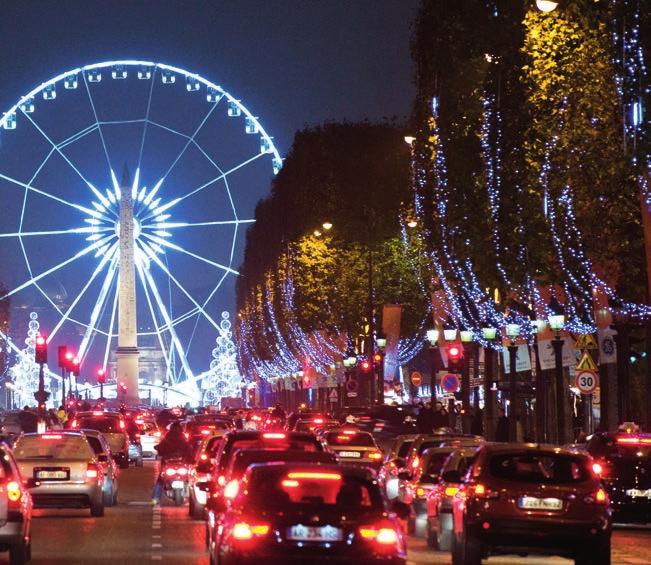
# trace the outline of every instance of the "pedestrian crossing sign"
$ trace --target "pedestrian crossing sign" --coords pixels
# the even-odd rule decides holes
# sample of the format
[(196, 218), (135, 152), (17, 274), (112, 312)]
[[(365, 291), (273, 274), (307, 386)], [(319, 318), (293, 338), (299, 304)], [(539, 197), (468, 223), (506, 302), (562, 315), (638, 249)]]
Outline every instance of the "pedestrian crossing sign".
[(576, 367), (577, 371), (597, 371), (597, 366), (595, 362), (587, 351), (584, 351)]
[(578, 338), (575, 347), (581, 350), (597, 350), (598, 348), (597, 342), (592, 334), (581, 334)]

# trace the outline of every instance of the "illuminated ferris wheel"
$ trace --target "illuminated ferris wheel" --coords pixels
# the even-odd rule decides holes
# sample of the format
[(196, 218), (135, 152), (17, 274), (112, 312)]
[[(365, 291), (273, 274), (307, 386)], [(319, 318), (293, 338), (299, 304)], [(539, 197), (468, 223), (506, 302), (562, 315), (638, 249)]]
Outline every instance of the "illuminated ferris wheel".
[(10, 300), (13, 312), (40, 310), (39, 318), (51, 341), (78, 344), (80, 358), (106, 368), (117, 339), (116, 317), (119, 270), (119, 208), (121, 191), (130, 190), (133, 203), (139, 343), (151, 343), (164, 357), (168, 382), (177, 383), (195, 380), (191, 366), (208, 368), (209, 354), (194, 352), (204, 335), (212, 342), (219, 333), (220, 289), (231, 285), (243, 239), (242, 231), (251, 221), (254, 203), (266, 191), (270, 177), (279, 172), (283, 160), (261, 123), (241, 102), (218, 85), (194, 73), (167, 64), (130, 60), (96, 63), (62, 73), (22, 96), (0, 119), (0, 245), (1, 277), (6, 287), (0, 300)]

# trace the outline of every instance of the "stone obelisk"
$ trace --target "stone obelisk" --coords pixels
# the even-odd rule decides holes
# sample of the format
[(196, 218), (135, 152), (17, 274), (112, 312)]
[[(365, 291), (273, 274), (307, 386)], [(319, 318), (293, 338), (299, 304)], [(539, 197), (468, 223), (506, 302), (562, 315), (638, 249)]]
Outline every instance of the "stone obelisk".
[[(138, 403), (139, 354), (137, 344), (136, 292), (135, 281), (135, 255), (134, 218), (131, 180), (127, 165), (125, 163), (122, 176), (120, 202), (119, 250), (118, 343), (116, 354), (117, 360), (117, 370), (116, 377), (118, 385), (118, 399), (123, 400), (128, 404), (134, 404)], [(126, 394), (120, 391), (120, 383), (126, 384)]]

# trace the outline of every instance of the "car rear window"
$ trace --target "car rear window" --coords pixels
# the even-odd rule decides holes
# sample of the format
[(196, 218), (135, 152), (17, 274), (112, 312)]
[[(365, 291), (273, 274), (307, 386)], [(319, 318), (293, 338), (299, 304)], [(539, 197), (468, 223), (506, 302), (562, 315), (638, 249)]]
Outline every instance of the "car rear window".
[(84, 417), (79, 419), (79, 427), (95, 430), (105, 433), (117, 433), (125, 431), (119, 427), (119, 418), (101, 417)]
[(400, 446), (397, 455), (397, 457), (401, 458), (405, 458), (407, 455), (413, 443), (413, 440), (407, 440), (409, 441), (404, 441)]
[(429, 456), (426, 464), (427, 466), (424, 472), (424, 475), (429, 475), (435, 477), (439, 475), (442, 469), (445, 462), (448, 458), (451, 452), (449, 450), (444, 452), (438, 452)]
[(14, 449), (14, 454), (17, 459), (28, 459), (32, 458), (47, 459), (90, 459), (93, 455), (92, 451), (87, 441), (83, 438), (79, 436), (70, 436), (54, 434), (48, 434), (41, 436), (25, 436), (18, 441)]
[(255, 510), (270, 509), (287, 509), (314, 506), (335, 508), (339, 511), (382, 509), (382, 499), (378, 487), (369, 481), (356, 477), (343, 475), (336, 471), (315, 471), (289, 470), (285, 469), (280, 473), (261, 469), (262, 473), (252, 473), (248, 486), (242, 494), (241, 505)]
[(586, 458), (561, 454), (535, 453), (503, 453), (494, 455), (490, 458), (489, 465), (490, 474), (496, 478), (520, 482), (548, 484), (559, 484), (579, 482), (589, 480), (591, 476)]
[(328, 445), (333, 446), (349, 446), (351, 445), (365, 447), (374, 447), (375, 443), (371, 435), (366, 433), (349, 433), (333, 431), (325, 434), (325, 440)]
[(230, 459), (230, 455), (236, 450), (257, 449), (291, 450), (309, 452), (321, 452), (323, 450), (317, 442), (315, 438), (298, 439), (285, 437), (284, 439), (245, 438), (237, 439), (225, 445), (223, 453), (220, 459), (219, 466), (222, 471), (226, 469)]

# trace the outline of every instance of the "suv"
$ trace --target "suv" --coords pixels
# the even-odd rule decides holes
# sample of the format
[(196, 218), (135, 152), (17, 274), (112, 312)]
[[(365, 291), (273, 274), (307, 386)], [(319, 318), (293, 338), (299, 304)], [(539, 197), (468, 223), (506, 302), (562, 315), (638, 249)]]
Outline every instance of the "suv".
[(525, 556), (529, 554), (556, 555), (575, 559), (576, 565), (609, 565), (611, 549), (611, 512), (608, 496), (593, 468), (593, 461), (589, 456), (558, 447), (529, 444), (487, 444), (480, 447), (463, 483), (453, 501), (453, 539), (452, 556), (454, 565), (479, 565), (483, 557), (506, 554)]
[(126, 428), (126, 423), (122, 415), (118, 413), (96, 410), (77, 413), (70, 426), (74, 431), (84, 428), (95, 430), (102, 432), (109, 443), (114, 458), (121, 468), (129, 468), (129, 440)]
[(611, 500), (616, 519), (621, 516), (627, 520), (647, 522), (651, 519), (651, 434), (601, 433), (596, 433), (589, 440), (587, 444), (587, 450), (595, 460), (595, 469), (600, 475)]

